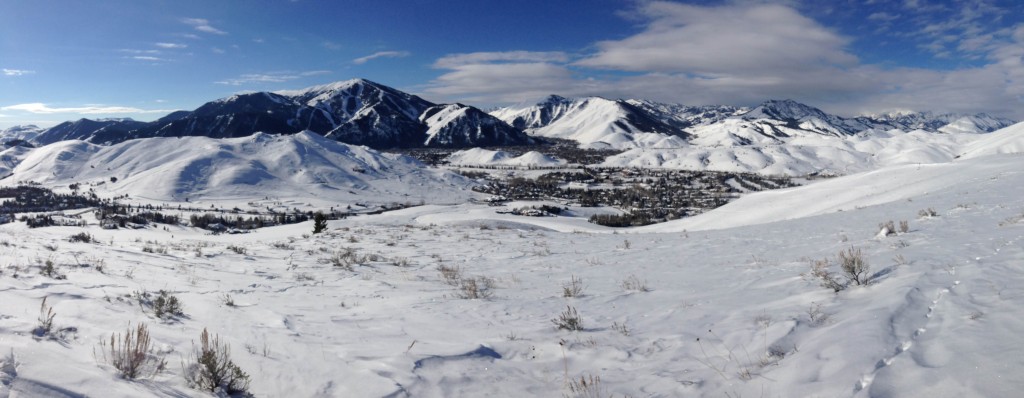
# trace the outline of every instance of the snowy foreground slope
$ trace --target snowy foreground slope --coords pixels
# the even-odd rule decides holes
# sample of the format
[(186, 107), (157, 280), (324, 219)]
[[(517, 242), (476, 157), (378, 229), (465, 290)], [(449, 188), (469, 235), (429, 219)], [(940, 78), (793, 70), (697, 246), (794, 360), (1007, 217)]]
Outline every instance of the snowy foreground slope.
[[(963, 159), (945, 165), (893, 167), (783, 191), (754, 194), (698, 218), (618, 234), (591, 225), (592, 232), (568, 233), (588, 225), (582, 218), (501, 216), (485, 206), (427, 206), (330, 222), (327, 232), (310, 236), (311, 223), (268, 228), (244, 235), (211, 235), (187, 227), (103, 231), (96, 226), (29, 229), (19, 222), (0, 225), (0, 397), (68, 397), (209, 396), (186, 386), (181, 366), (204, 327), (230, 344), (232, 359), (252, 377), (251, 391), (258, 396), (418, 397), (559, 396), (570, 393), (567, 381), (594, 376), (601, 396), (806, 397), (1015, 396), (1024, 386), (1024, 202), (1024, 156), (1013, 154)], [(99, 343), (142, 322), (149, 326), (156, 351), (170, 365), (162, 374), (136, 381), (123, 380), (102, 358)], [(806, 276), (811, 260), (831, 259), (833, 272), (837, 252), (853, 247), (861, 250), (871, 269), (870, 284), (835, 293)], [(161, 321), (137, 302), (136, 293), (166, 290), (181, 300), (185, 316)], [(55, 332), (42, 338), (33, 334), (44, 296), (55, 311)], [(553, 322), (570, 305), (582, 319), (582, 331), (558, 330)], [(908, 220), (909, 232), (879, 238), (878, 222)], [(469, 279), (490, 298), (467, 299)], [(43, 276), (40, 270), (48, 260), (65, 279)], [(71, 243), (70, 235), (91, 233), (95, 243)], [(581, 280), (577, 297), (563, 297), (573, 278)], [(932, 208), (937, 215), (918, 218), (919, 211)], [(68, 148), (71, 155), (98, 150)], [(132, 179), (127, 163), (118, 175)]]

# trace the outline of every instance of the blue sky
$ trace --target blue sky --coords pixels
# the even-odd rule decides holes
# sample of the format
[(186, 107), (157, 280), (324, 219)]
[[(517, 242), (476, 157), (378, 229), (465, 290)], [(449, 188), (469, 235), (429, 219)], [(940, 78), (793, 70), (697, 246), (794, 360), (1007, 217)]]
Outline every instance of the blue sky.
[(694, 105), (705, 104), (753, 105), (770, 98), (791, 98), (843, 115), (900, 110), (986, 112), (1024, 120), (1024, 8), (1019, 1), (846, 0), (828, 1), (633, 1), (587, 0), (536, 1), (424, 0), (305, 0), (219, 1), (109, 0), (94, 2), (55, 0), (3, 0), (0, 11), (0, 128), (31, 123), (45, 126), (76, 118), (127, 117), (149, 121), (176, 109), (193, 109), (205, 102), (239, 92), (290, 89), (352, 78), (366, 78), (440, 102), (462, 102), (483, 107), (530, 102), (552, 93), (568, 96), (598, 95), (615, 98), (641, 98)]

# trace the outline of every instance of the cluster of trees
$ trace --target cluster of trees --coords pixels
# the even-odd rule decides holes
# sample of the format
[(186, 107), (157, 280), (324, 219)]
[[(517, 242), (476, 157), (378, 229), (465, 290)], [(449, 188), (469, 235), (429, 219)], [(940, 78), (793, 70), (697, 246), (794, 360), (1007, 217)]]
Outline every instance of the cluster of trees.
[(75, 194), (57, 194), (48, 189), (35, 186), (0, 187), (0, 198), (7, 198), (0, 203), (0, 213), (18, 213), (41, 212), (87, 208), (101, 205), (105, 202), (92, 193), (83, 195)]

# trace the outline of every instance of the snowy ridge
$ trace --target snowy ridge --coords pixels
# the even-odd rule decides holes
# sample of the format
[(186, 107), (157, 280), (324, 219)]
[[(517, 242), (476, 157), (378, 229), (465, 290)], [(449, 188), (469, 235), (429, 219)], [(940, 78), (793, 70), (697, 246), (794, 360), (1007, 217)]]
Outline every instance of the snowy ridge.
[(523, 129), (529, 134), (538, 136), (576, 140), (584, 147), (607, 148), (658, 147), (672, 147), (685, 145), (685, 133), (670, 124), (654, 118), (628, 102), (611, 100), (598, 97), (581, 98), (572, 100), (552, 95), (545, 101), (524, 109), (503, 108), (491, 112), (491, 114), (515, 127)]
[(452, 104), (435, 106), (424, 111), (419, 118), (420, 122), (427, 126), (426, 137), (423, 145), (430, 147), (463, 147), (475, 145), (482, 146), (514, 145), (531, 143), (531, 139), (523, 133), (497, 118), (478, 109), (460, 104)]
[(984, 136), (973, 142), (965, 146), (958, 156), (959, 158), (968, 159), (1000, 154), (1019, 154), (1024, 153), (1024, 123), (1019, 123)]
[(533, 106), (502, 108), (492, 111), (493, 115), (534, 135), (577, 140), (584, 147), (615, 148), (673, 148), (691, 145), (708, 147), (787, 144), (794, 138), (823, 136), (846, 137), (858, 134), (883, 133), (894, 130), (905, 132), (920, 130), (936, 133), (958, 134), (974, 134), (990, 132), (1009, 125), (1012, 121), (983, 114), (972, 115), (934, 114), (927, 112), (905, 112), (849, 118), (840, 117), (792, 100), (769, 100), (752, 109), (723, 106), (688, 106), (633, 99), (616, 101), (595, 97), (570, 99), (555, 95)]
[(529, 151), (519, 156), (515, 157), (504, 151), (496, 151), (479, 148), (474, 148), (466, 150), (458, 151), (448, 156), (447, 160), (449, 164), (456, 166), (495, 166), (499, 165), (512, 166), (561, 166), (567, 163), (565, 160), (546, 155), (536, 151)]
[(406, 200), (413, 186), (423, 190), (424, 200), (445, 202), (465, 197), (466, 180), (448, 172), (426, 169), (419, 162), (401, 155), (383, 154), (367, 148), (342, 144), (308, 131), (289, 136), (279, 136), (260, 133), (247, 137), (220, 139), (200, 137), (138, 139), (111, 146), (100, 146), (81, 141), (63, 141), (31, 151), (13, 171), (13, 176), (3, 181), (7, 185), (32, 181), (59, 188), (74, 183), (101, 184), (98, 189), (106, 194), (119, 195), (123, 194), (155, 200), (183, 201), (187, 198), (225, 199), (232, 198), (261, 198), (267, 195), (307, 199), (325, 203), (358, 200), (376, 202)]

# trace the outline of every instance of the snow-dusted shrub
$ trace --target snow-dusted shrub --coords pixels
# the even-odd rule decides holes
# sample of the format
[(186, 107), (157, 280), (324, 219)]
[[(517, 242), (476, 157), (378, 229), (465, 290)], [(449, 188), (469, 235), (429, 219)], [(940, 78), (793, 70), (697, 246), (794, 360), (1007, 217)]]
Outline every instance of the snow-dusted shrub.
[(583, 290), (583, 286), (582, 279), (571, 275), (571, 281), (563, 284), (563, 297), (578, 297), (582, 295)]
[(857, 285), (865, 285), (868, 281), (870, 268), (863, 256), (861, 249), (852, 247), (846, 250), (841, 250), (838, 254), (839, 265), (844, 275), (853, 283)]
[(110, 338), (109, 345), (101, 340), (100, 351), (103, 359), (117, 370), (121, 376), (130, 379), (142, 377), (152, 377), (165, 369), (166, 361), (152, 352), (152, 345), (149, 333), (145, 324), (139, 324), (134, 330), (129, 327), (123, 336), (117, 333), (113, 333)]
[(631, 275), (624, 279), (621, 285), (624, 290), (629, 291), (647, 292), (651, 290), (647, 285), (646, 280), (640, 280), (636, 275)]
[(924, 209), (919, 211), (918, 214), (919, 218), (928, 218), (937, 217), (938, 215), (937, 211), (932, 208), (927, 208), (929, 209)]
[(458, 286), (462, 280), (461, 269), (457, 266), (447, 266), (443, 264), (438, 266), (438, 270), (441, 275), (443, 280), (448, 284), (454, 286)]
[(164, 290), (160, 290), (157, 295), (152, 304), (154, 315), (159, 318), (164, 319), (183, 316), (184, 314), (180, 301), (176, 296), (170, 294)]
[(904, 233), (908, 233), (909, 231), (909, 225), (908, 221), (902, 219), (899, 223), (899, 233), (903, 234)]
[(47, 297), (43, 298), (40, 308), (40, 313), (38, 319), (38, 324), (34, 332), (38, 336), (42, 337), (50, 334), (53, 330), (53, 323), (55, 315), (51, 305), (50, 307), (47, 303)]
[(493, 295), (490, 291), (490, 283), (484, 278), (464, 278), (460, 280), (459, 289), (459, 297), (465, 299), (484, 299), (489, 298)]
[(211, 339), (205, 327), (200, 336), (200, 346), (196, 348), (193, 343), (193, 352), (190, 356), (188, 364), (183, 363), (184, 377), (190, 387), (214, 392), (219, 389), (230, 395), (247, 393), (249, 386), (249, 375), (240, 369), (230, 358), (230, 348), (228, 344), (220, 341), (219, 336), (215, 336)]
[(93, 237), (89, 234), (85, 232), (80, 233), (76, 234), (69, 237), (69, 242), (75, 242), (90, 243), (94, 241)]
[(568, 391), (563, 397), (568, 398), (603, 398), (612, 396), (601, 386), (600, 377), (589, 375), (585, 376), (581, 375), (578, 379), (570, 379), (566, 387)]
[(820, 281), (821, 286), (832, 290), (837, 293), (845, 288), (846, 284), (842, 283), (836, 278), (835, 274), (828, 270), (830, 263), (828, 259), (823, 259), (821, 260), (811, 260), (810, 275)]
[(558, 318), (552, 319), (552, 322), (556, 325), (558, 329), (562, 329), (572, 331), (582, 331), (583, 327), (582, 320), (575, 308), (571, 306), (567, 306), (567, 310), (561, 313)]

